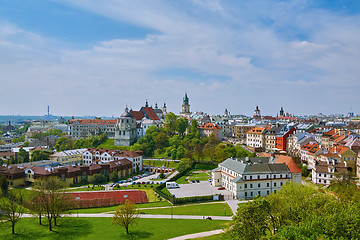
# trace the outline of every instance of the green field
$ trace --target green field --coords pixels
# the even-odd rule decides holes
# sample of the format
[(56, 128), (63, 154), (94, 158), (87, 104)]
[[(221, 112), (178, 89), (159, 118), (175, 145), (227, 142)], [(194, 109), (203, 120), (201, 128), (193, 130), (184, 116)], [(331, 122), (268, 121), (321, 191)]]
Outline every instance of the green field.
[(162, 166), (166, 167), (175, 168), (177, 167), (179, 163), (177, 163), (173, 161), (169, 161), (153, 160), (143, 160), (143, 165), (149, 165), (157, 167), (164, 167)]
[(194, 169), (188, 172), (188, 173), (181, 177), (177, 180), (176, 179), (176, 183), (181, 184), (189, 184), (189, 182), (185, 180), (188, 176), (190, 176), (189, 179), (190, 181), (193, 180), (199, 179), (201, 181), (207, 181), (210, 177), (211, 179), (211, 175), (206, 174), (205, 172), (195, 173), (194, 172), (200, 170), (196, 170)]
[(155, 240), (162, 239), (166, 239), (198, 232), (208, 231), (227, 227), (228, 221), (212, 220), (195, 220), (173, 219), (139, 219), (136, 225), (130, 226), (129, 230), (131, 234), (127, 235), (124, 228), (120, 226), (111, 224), (111, 218), (77, 218), (65, 218), (59, 220), (59, 227), (54, 227), (54, 231), (49, 232), (45, 220), (44, 222), (44, 226), (39, 225), (38, 222), (31, 218), (23, 218), (15, 227), (16, 235), (11, 235), (11, 228), (9, 227), (0, 231), (0, 239), (14, 240), (17, 239), (21, 240), (40, 239), (64, 239), (68, 240), (83, 239), (128, 239), (132, 240), (139, 239)]
[[(78, 213), (102, 213), (115, 211), (119, 206), (120, 205), (114, 205), (116, 206), (105, 207), (93, 208), (89, 208), (76, 210), (72, 210), (71, 214), (72, 213), (76, 214), (78, 210)], [(136, 204), (136, 206), (138, 209), (147, 208), (158, 207), (162, 207), (171, 206), (171, 204), (167, 201), (158, 201), (160, 202), (156, 202), (146, 203)]]
[(205, 172), (201, 172), (199, 173), (192, 173), (192, 174), (189, 178), (190, 181), (193, 180), (199, 179), (197, 180), (201, 181), (208, 181), (209, 177), (210, 178), (212, 177)]
[(165, 208), (149, 209), (144, 209), (140, 212), (144, 212), (145, 214), (166, 215), (190, 215), (211, 216), (232, 216), (232, 212), (228, 204), (220, 203), (213, 203), (211, 204), (200, 204), (184, 206), (177, 206)]
[(126, 150), (127, 150), (131, 147), (127, 146), (115, 146), (114, 143), (114, 139), (106, 139), (106, 141), (96, 147), (98, 149), (102, 148), (106, 149), (121, 150), (119, 149)]

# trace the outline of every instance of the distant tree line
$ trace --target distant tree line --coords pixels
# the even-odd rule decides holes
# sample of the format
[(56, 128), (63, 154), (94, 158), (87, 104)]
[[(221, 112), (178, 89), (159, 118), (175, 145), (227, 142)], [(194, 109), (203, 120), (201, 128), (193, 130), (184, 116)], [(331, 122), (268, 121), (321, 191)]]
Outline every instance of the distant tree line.
[(94, 136), (90, 135), (87, 139), (80, 139), (74, 140), (68, 137), (60, 137), (57, 141), (55, 147), (56, 151), (61, 151), (74, 149), (87, 148), (95, 148), (101, 144), (102, 143), (106, 141), (107, 137), (105, 133), (102, 134), (98, 136)]

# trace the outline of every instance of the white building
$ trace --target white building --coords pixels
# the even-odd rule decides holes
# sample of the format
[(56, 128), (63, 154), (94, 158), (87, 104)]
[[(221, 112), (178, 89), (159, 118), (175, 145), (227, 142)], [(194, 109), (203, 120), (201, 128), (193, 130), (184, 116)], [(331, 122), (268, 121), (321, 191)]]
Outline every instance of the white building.
[(246, 139), (246, 144), (251, 147), (264, 149), (265, 145), (265, 136), (266, 128), (256, 127), (247, 132)]
[(108, 138), (114, 138), (116, 129), (117, 120), (115, 119), (110, 120), (94, 119), (71, 119), (70, 121), (69, 119), (68, 132), (69, 136), (73, 138), (74, 139), (86, 138), (90, 135), (94, 135), (92, 136), (99, 135), (103, 133), (105, 133), (106, 134)]
[(344, 162), (337, 161), (336, 159), (329, 159), (326, 161), (317, 161), (315, 165), (312, 169), (312, 182), (315, 184), (319, 184), (328, 186), (331, 182), (335, 176), (337, 174), (346, 173), (347, 171), (347, 164), (344, 160)]
[(137, 134), (136, 129), (136, 120), (130, 113), (127, 107), (126, 107), (125, 111), (120, 117), (117, 121), (115, 134), (114, 141), (114, 145), (117, 146), (129, 146), (135, 142)]
[(132, 162), (132, 165), (133, 171), (140, 170), (144, 169), (143, 168), (143, 157), (142, 153), (138, 152), (134, 152), (126, 150), (115, 150), (99, 149), (94, 148), (90, 149), (87, 149), (82, 155), (82, 160), (83, 164), (87, 165), (96, 164), (106, 163), (109, 162), (122, 159), (127, 159)]
[(233, 196), (238, 199), (251, 199), (257, 195), (264, 196), (268, 195), (271, 193), (279, 191), (286, 182), (292, 181), (296, 183), (301, 183), (301, 171), (292, 159), (288, 157), (289, 158), (281, 159), (277, 163), (275, 159), (269, 158), (257, 158), (235, 159), (230, 158), (219, 164), (217, 168), (212, 171), (212, 185), (216, 187), (222, 186), (232, 193)]

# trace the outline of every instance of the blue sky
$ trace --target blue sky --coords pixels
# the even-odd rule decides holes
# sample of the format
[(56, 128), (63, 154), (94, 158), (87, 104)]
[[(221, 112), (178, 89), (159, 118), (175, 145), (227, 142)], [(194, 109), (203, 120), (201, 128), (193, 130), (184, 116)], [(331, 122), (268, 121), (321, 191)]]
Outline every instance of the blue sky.
[(45, 114), (47, 105), (51, 106), (52, 113), (58, 115), (84, 115), (115, 116), (121, 114), (126, 105), (134, 109), (140, 108), (147, 98), (151, 105), (167, 103), (168, 110), (177, 113), (181, 111), (181, 103), (184, 92), (188, 92), (192, 111), (201, 111), (211, 114), (221, 114), (226, 107), (231, 113), (251, 115), (256, 105), (267, 115), (276, 115), (281, 107), (292, 114), (345, 113), (351, 110), (360, 115), (360, 79), (360, 44), (360, 1), (292, 0), (283, 1), (267, 0), (238, 1), (200, 0), (167, 1), (163, 0), (133, 1), (60, 0), (54, 1), (30, 0), (2, 0), (0, 4), (0, 83), (2, 87), (0, 114)]

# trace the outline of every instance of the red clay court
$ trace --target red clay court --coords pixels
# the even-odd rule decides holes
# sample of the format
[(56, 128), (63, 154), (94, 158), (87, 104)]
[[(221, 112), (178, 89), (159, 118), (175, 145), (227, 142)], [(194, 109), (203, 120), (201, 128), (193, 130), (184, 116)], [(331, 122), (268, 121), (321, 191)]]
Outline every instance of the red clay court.
[(80, 192), (68, 193), (71, 197), (77, 203), (80, 208), (86, 208), (95, 207), (110, 206), (119, 204), (123, 204), (127, 199), (133, 203), (147, 203), (148, 201), (147, 197), (146, 192), (137, 190), (118, 190), (116, 191), (102, 191)]

